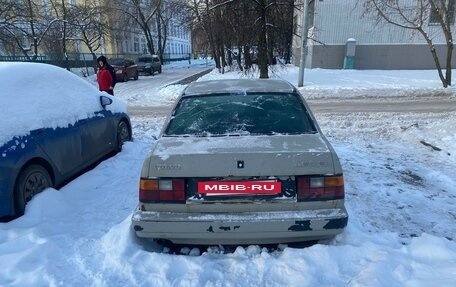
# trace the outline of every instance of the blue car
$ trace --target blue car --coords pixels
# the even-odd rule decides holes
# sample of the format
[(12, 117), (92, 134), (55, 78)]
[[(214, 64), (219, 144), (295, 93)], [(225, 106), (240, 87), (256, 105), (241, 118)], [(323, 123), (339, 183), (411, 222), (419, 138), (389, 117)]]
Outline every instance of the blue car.
[(0, 121), (0, 218), (14, 218), (24, 214), (27, 202), (31, 200), (33, 196), (49, 187), (58, 188), (103, 159), (120, 151), (124, 142), (132, 140), (131, 126), (125, 103), (105, 93), (101, 92), (90, 82), (66, 70), (51, 65), (34, 63), (5, 63), (0, 63), (0, 107), (2, 107), (2, 121)]

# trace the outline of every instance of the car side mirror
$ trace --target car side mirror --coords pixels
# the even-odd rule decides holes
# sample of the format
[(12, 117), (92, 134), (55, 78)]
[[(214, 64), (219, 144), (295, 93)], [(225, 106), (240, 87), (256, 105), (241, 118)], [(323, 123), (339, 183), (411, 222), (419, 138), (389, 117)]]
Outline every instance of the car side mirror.
[(111, 103), (113, 102), (111, 98), (104, 96), (100, 96), (100, 103), (104, 109), (107, 105), (113, 104)]

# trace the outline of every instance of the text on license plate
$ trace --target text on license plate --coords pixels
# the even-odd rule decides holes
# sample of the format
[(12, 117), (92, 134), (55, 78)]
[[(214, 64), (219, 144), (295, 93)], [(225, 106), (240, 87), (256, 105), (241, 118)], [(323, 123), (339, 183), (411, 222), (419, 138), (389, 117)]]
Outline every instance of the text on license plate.
[(227, 182), (215, 181), (198, 182), (198, 194), (205, 194), (209, 195), (214, 194), (218, 195), (225, 194), (277, 194), (281, 193), (281, 182), (271, 180), (271, 181), (265, 180), (267, 181), (231, 181)]

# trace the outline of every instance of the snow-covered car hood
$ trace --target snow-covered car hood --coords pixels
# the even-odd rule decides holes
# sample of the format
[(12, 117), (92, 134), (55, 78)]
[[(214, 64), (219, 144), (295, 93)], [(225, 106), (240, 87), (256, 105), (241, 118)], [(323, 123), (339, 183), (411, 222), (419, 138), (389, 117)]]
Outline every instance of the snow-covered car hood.
[(100, 101), (100, 96), (109, 97), (113, 102), (105, 108), (115, 113), (127, 113), (127, 106), (122, 100), (99, 91), (96, 87), (80, 77), (64, 69), (49, 64), (13, 62), (1, 62), (0, 67), (0, 85), (2, 92), (0, 99), (0, 107), (7, 107), (2, 109), (2, 119), (0, 123), (0, 146), (16, 136), (25, 136), (33, 129), (65, 127), (75, 124), (77, 121), (96, 116), (96, 112), (103, 110)]
[[(333, 149), (320, 133), (299, 135), (241, 136), (206, 137), (162, 137), (158, 140), (144, 163), (142, 173), (142, 177), (204, 177), (227, 176), (282, 176), (308, 174), (333, 174), (341, 171), (340, 165)], [(242, 167), (237, 166), (240, 162)]]

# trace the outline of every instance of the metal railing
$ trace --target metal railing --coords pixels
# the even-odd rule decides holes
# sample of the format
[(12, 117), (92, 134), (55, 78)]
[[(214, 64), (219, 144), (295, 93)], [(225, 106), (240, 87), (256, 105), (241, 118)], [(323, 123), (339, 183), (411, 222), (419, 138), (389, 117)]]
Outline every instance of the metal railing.
[[(96, 60), (93, 59), (93, 55), (89, 53), (67, 53), (67, 59), (64, 58), (62, 54), (50, 54), (37, 56), (32, 62), (38, 62), (52, 64), (61, 67), (68, 68), (96, 67)], [(163, 64), (169, 63), (175, 61), (186, 60), (190, 60), (191, 54), (187, 53), (181, 54), (177, 54), (165, 53), (162, 60)], [(31, 61), (28, 57), (21, 55), (6, 55), (4, 56), (0, 56), (0, 62), (5, 61), (23, 62), (27, 62)], [(139, 56), (145, 56), (142, 54), (130, 54), (124, 53), (122, 54), (108, 54), (104, 55), (109, 59), (116, 58), (127, 58), (137, 62)], [(96, 54), (97, 57), (102, 54)]]

